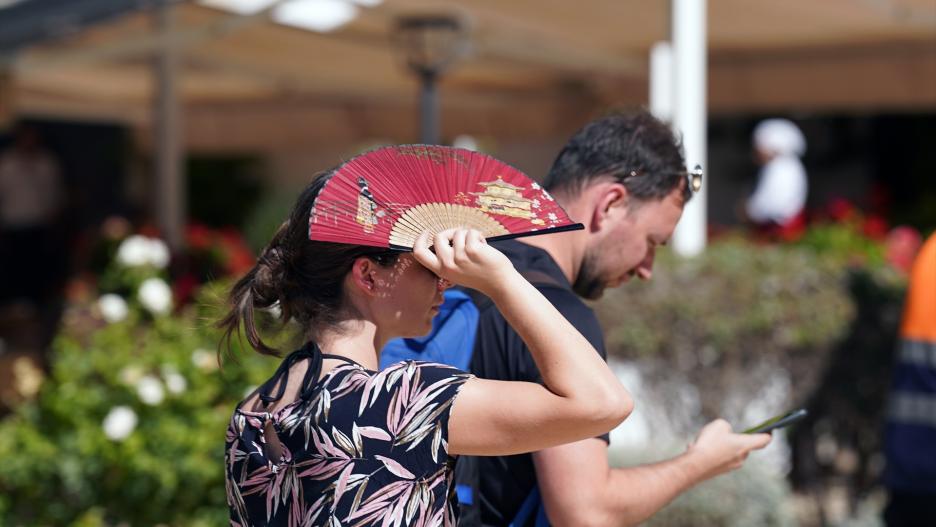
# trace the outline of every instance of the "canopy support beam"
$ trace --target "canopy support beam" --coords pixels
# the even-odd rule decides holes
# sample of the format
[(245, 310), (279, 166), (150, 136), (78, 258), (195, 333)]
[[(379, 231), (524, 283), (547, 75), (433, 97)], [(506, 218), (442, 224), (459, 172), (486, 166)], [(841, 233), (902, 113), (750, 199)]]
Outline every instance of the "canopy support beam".
[(157, 221), (163, 237), (173, 250), (181, 249), (183, 242), (183, 231), (187, 202), (182, 144), (178, 89), (179, 57), (179, 48), (172, 38), (175, 19), (171, 3), (164, 0), (155, 8), (155, 30), (162, 40), (154, 65), (155, 91), (153, 114), (155, 146), (156, 195)]

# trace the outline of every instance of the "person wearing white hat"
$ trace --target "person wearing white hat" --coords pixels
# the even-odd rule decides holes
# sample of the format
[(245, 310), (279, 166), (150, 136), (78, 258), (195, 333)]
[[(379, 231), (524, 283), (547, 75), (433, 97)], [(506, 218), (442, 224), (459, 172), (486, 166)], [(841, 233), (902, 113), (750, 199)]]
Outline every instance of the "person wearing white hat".
[(784, 228), (798, 221), (805, 207), (808, 190), (807, 172), (799, 158), (806, 152), (806, 140), (799, 128), (791, 121), (784, 119), (769, 119), (759, 123), (753, 133), (754, 149), (761, 168), (756, 189), (746, 203), (745, 210), (747, 217), (753, 222), (761, 226)]

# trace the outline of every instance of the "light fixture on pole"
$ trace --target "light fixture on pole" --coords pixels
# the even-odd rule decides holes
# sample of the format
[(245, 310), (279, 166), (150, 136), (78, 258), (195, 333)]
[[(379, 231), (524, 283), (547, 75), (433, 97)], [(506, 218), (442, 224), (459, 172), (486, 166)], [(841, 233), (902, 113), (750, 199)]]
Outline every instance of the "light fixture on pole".
[(420, 106), (421, 142), (427, 144), (438, 144), (439, 138), (438, 95), (436, 85), (438, 78), (454, 61), (465, 53), (467, 46), (467, 40), (464, 27), (456, 17), (442, 15), (416, 15), (398, 18), (394, 36), (395, 44), (404, 54), (408, 68), (416, 74), (421, 81)]

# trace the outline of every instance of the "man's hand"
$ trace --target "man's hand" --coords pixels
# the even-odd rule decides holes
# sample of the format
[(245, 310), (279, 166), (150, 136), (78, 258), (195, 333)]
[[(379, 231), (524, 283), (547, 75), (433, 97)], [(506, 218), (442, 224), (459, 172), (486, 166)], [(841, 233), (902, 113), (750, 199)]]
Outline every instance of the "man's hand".
[(591, 439), (538, 451), (533, 454), (538, 482), (550, 521), (553, 525), (572, 526), (627, 526), (636, 525), (650, 517), (681, 493), (706, 480), (740, 467), (750, 451), (766, 446), (772, 438), (769, 434), (735, 434), (726, 421), (719, 419), (705, 426), (687, 452), (674, 458), (647, 465), (609, 469), (606, 443), (599, 439)]
[(767, 446), (773, 437), (769, 434), (744, 434), (732, 432), (731, 425), (723, 419), (717, 419), (704, 426), (695, 441), (689, 445), (686, 456), (692, 460), (692, 465), (700, 471), (698, 480), (705, 480), (740, 468), (750, 452)]

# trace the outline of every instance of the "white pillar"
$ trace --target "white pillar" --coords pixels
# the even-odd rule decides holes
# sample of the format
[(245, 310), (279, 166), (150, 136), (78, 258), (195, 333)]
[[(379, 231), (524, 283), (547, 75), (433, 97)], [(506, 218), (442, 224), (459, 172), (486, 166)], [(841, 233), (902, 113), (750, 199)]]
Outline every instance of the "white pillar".
[(674, 102), (673, 75), (673, 54), (670, 42), (662, 41), (654, 44), (650, 51), (649, 107), (652, 114), (663, 122), (672, 123)]
[[(682, 136), (688, 170), (698, 164), (707, 170), (706, 157), (707, 142), (706, 137), (707, 122), (706, 99), (707, 65), (706, 0), (672, 0), (672, 36), (675, 59), (674, 78), (675, 97), (673, 127)], [(687, 205), (674, 235), (673, 246), (677, 253), (684, 256), (695, 256), (705, 249), (707, 220), (706, 199), (709, 178), (705, 177), (701, 189)]]

